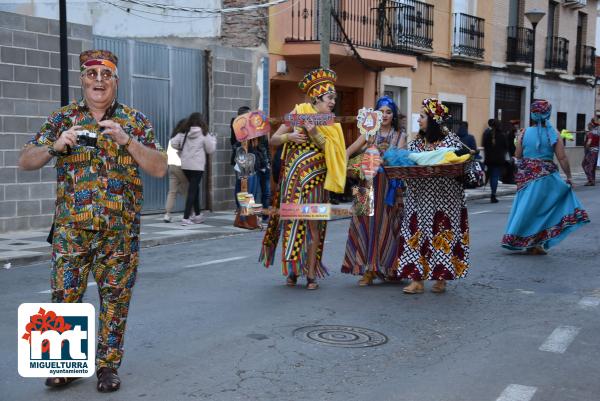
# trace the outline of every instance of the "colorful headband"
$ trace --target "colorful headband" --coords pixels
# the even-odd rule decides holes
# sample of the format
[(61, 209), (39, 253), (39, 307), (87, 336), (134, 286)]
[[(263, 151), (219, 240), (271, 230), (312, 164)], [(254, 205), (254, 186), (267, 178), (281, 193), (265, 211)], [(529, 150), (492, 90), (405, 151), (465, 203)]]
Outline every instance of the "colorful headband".
[(118, 75), (117, 64), (118, 66), (118, 58), (111, 52), (107, 50), (86, 50), (80, 54), (79, 59), (81, 72), (85, 71), (84, 70), (93, 66), (102, 65), (112, 70), (115, 75)]
[(448, 109), (442, 102), (435, 98), (427, 98), (422, 102), (423, 108), (423, 112), (430, 117), (440, 126), (444, 121), (448, 120), (451, 116)]
[(310, 97), (315, 98), (330, 93), (335, 93), (335, 83), (337, 79), (337, 75), (333, 70), (321, 68), (310, 70), (298, 84), (300, 89)]
[(91, 67), (101, 65), (107, 67), (111, 70), (113, 71), (114, 75), (118, 75), (118, 70), (116, 65), (110, 61), (108, 60), (104, 60), (97, 59), (93, 60), (89, 60), (82, 64), (80, 69), (81, 71), (82, 72)]
[(552, 109), (552, 105), (548, 101), (539, 99), (541, 100), (535, 100), (531, 105), (530, 109), (531, 113), (531, 117), (534, 121), (538, 122), (539, 121), (543, 121), (549, 119), (551, 114)]
[(376, 103), (376, 108), (378, 111), (381, 107), (386, 106), (390, 108), (392, 112), (394, 118), (398, 118), (398, 108), (396, 104), (391, 98), (387, 96), (382, 96), (384, 97), (379, 98)]

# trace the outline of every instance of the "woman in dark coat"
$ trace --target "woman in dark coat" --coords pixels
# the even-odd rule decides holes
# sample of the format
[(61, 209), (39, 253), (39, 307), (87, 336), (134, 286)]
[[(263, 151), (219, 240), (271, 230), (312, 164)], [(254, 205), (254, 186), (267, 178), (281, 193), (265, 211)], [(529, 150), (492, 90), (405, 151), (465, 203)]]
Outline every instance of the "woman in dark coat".
[(483, 133), (483, 148), (485, 152), (485, 160), (484, 162), (487, 168), (487, 175), (492, 191), (490, 198), (490, 202), (497, 203), (499, 199), (496, 199), (496, 191), (498, 187), (498, 181), (500, 178), (508, 150), (508, 146), (506, 142), (506, 138), (500, 129), (500, 124), (497, 120), (493, 120), (488, 121), (489, 128)]
[(497, 203), (496, 193), (499, 179), (506, 160), (508, 149), (506, 138), (502, 131), (501, 131), (499, 122), (493, 119), (488, 122), (489, 128), (485, 131), (483, 136), (484, 158), (484, 162), (487, 168), (487, 176), (490, 183), (491, 191), (491, 203)]

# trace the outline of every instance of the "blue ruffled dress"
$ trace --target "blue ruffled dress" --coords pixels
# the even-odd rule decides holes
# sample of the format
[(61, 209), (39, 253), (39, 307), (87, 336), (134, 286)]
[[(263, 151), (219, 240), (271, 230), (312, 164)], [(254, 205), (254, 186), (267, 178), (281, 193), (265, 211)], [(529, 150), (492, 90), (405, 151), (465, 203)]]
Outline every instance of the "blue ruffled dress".
[(528, 128), (523, 137), (523, 158), (517, 162), (518, 171), (515, 177), (518, 187), (501, 246), (513, 250), (525, 250), (539, 246), (547, 249), (558, 244), (570, 233), (589, 221), (588, 215), (570, 186), (561, 178), (556, 165), (553, 161), (554, 147), (558, 139), (556, 131), (552, 128), (538, 126)]

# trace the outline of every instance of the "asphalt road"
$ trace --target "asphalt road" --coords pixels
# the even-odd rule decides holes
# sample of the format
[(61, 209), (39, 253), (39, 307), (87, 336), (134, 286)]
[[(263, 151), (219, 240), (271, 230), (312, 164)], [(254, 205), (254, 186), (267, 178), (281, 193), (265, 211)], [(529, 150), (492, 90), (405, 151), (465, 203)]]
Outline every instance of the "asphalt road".
[[(279, 267), (266, 270), (256, 262), (262, 233), (143, 249), (138, 279), (133, 296), (125, 343), (126, 353), (120, 372), (123, 382), (120, 392), (108, 395), (95, 392), (96, 378), (82, 380), (61, 391), (46, 390), (42, 379), (26, 379), (18, 376), (16, 344), (17, 309), (20, 302), (48, 302), (49, 268), (47, 263), (0, 271), (0, 400), (162, 400), (167, 401), (200, 400), (231, 401), (235, 400), (518, 401), (598, 401), (600, 392), (600, 320), (599, 234), (600, 208), (598, 188), (578, 188), (577, 192), (592, 220), (545, 256), (513, 254), (498, 247), (512, 200), (504, 197), (495, 206), (483, 200), (469, 202), (473, 264), (467, 278), (450, 284), (447, 294), (403, 295), (400, 284), (380, 284), (365, 288), (357, 287), (356, 278), (339, 273), (345, 245), (348, 220), (330, 223), (324, 260), (332, 272), (317, 291), (306, 291), (302, 286), (286, 288)], [(343, 348), (309, 343), (293, 336), (296, 329), (313, 325), (335, 325), (367, 328), (384, 334), (389, 339), (386, 344), (365, 348)], [(85, 300), (97, 305), (96, 291), (91, 286)]]

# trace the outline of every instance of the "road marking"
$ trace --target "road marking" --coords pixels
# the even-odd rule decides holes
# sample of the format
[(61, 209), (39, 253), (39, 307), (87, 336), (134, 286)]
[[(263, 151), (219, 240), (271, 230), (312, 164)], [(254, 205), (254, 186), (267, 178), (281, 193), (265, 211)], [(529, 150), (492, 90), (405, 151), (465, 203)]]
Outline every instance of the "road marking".
[(241, 256), (237, 257), (234, 257), (209, 261), (191, 265), (185, 266), (187, 268), (195, 267), (199, 267), (209, 265), (218, 264), (226, 262), (244, 259), (248, 257), (249, 256)]
[[(97, 283), (95, 282), (88, 282), (87, 285), (87, 287), (90, 287), (97, 286)], [(40, 294), (47, 294), (51, 293), (52, 290), (46, 290), (38, 292)]]
[(536, 387), (527, 386), (515, 384), (511, 384), (507, 386), (500, 396), (496, 401), (530, 401), (534, 395), (537, 390)]
[(487, 213), (491, 212), (491, 210), (484, 210), (482, 211), (474, 212), (470, 213), (473, 215)]
[(577, 335), (581, 328), (570, 326), (560, 326), (553, 331), (553, 332), (540, 347), (539, 350), (544, 351), (558, 353), (564, 353), (568, 347)]
[(597, 307), (600, 303), (600, 298), (596, 297), (584, 297), (578, 302), (578, 306), (583, 309), (591, 309)]

